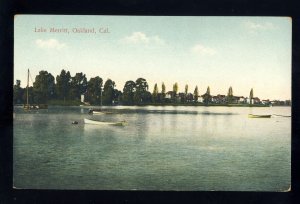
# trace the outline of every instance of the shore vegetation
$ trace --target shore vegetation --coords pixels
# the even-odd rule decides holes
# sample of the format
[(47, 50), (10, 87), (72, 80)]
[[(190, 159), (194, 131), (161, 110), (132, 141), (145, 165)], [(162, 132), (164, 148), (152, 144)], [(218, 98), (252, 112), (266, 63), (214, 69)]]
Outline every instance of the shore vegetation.
[[(215, 96), (211, 95), (210, 86), (208, 86), (206, 92), (201, 95), (198, 90), (198, 86), (190, 88), (187, 83), (184, 88), (184, 92), (179, 92), (179, 85), (176, 81), (173, 85), (172, 91), (167, 91), (164, 82), (160, 84), (156, 83), (151, 91), (150, 89), (147, 80), (143, 78), (139, 78), (135, 80), (127, 80), (122, 90), (116, 89), (115, 82), (111, 79), (104, 80), (99, 76), (92, 77), (88, 80), (85, 74), (81, 72), (72, 76), (70, 72), (63, 69), (60, 74), (55, 77), (50, 73), (44, 70), (40, 71), (32, 85), (28, 87), (22, 88), (20, 80), (16, 80), (16, 83), (13, 88), (13, 100), (14, 104), (25, 104), (27, 99), (26, 89), (28, 88), (28, 96), (29, 104), (65, 105), (66, 106), (91, 105), (97, 106), (106, 105), (155, 105), (159, 106), (168, 105), (179, 106), (177, 105), (196, 106), (224, 106), (247, 107), (251, 106), (262, 107), (273, 105), (291, 105), (291, 101), (287, 100), (283, 101), (279, 100), (272, 101), (268, 100), (262, 100), (255, 96), (252, 88), (248, 97), (240, 96), (234, 96), (232, 86), (229, 87), (227, 95), (223, 95), (219, 94)], [(192, 94), (188, 90), (193, 90)]]

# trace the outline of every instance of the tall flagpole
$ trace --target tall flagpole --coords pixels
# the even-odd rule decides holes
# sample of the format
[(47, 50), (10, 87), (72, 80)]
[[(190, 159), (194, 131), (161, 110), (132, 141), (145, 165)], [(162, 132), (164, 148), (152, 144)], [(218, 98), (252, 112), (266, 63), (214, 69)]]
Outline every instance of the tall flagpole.
[(29, 96), (28, 92), (29, 86), (29, 70), (28, 68), (28, 72), (27, 83), (27, 109), (29, 106), (28, 100)]

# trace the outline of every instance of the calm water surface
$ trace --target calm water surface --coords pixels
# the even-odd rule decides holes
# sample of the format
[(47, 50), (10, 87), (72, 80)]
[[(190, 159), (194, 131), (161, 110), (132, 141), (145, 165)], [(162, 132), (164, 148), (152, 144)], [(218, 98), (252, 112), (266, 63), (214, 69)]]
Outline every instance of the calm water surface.
[[(22, 108), (15, 107), (14, 124), (14, 143), (13, 150), (14, 184), (15, 188), (48, 189), (112, 189), (163, 190), (218, 190), (251, 191), (280, 191), (287, 190), (291, 183), (291, 117), (253, 118), (248, 118), (248, 114), (264, 114), (291, 115), (291, 107), (274, 107), (260, 108), (238, 107), (174, 107), (170, 106), (160, 107), (149, 106), (143, 107), (119, 107), (103, 107), (116, 113), (102, 116), (91, 116), (87, 114), (89, 107), (51, 107), (47, 110), (24, 112)], [(98, 120), (111, 121), (125, 120), (129, 123), (125, 127), (89, 125), (83, 122), (83, 118), (93, 118)], [(74, 120), (79, 121), (78, 125), (70, 124)]]

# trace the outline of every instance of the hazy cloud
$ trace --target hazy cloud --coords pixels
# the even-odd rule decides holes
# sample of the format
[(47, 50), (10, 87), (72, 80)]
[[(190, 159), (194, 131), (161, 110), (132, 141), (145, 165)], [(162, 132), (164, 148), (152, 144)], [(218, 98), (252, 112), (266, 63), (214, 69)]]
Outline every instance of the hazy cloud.
[(152, 44), (157, 45), (164, 45), (165, 43), (163, 39), (159, 38), (159, 36), (147, 36), (145, 33), (141, 32), (134, 32), (129, 36), (124, 37), (126, 38), (121, 39), (121, 42), (127, 44), (143, 44), (148, 45)]
[(164, 45), (165, 44), (164, 40), (158, 37), (158, 36), (154, 36), (149, 39), (155, 43), (155, 44)]
[(252, 31), (265, 30), (271, 30), (276, 29), (276, 25), (275, 27), (272, 23), (268, 22), (264, 23), (255, 23), (251, 21), (248, 21), (244, 23), (244, 26), (248, 29)]
[(201, 44), (198, 44), (191, 48), (192, 53), (203, 56), (212, 56), (216, 54), (217, 53), (216, 50), (210, 47), (205, 46)]
[(42, 48), (57, 49), (61, 49), (67, 46), (66, 45), (65, 43), (62, 43), (55, 39), (46, 39), (48, 40), (37, 39), (35, 42), (38, 47)]

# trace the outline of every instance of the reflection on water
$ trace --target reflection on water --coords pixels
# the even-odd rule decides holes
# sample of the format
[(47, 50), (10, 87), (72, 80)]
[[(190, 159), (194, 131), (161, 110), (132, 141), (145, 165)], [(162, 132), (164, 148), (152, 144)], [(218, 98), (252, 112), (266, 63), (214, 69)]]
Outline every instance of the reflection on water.
[[(103, 107), (115, 113), (104, 115), (88, 115), (88, 107), (51, 107), (47, 110), (25, 112), (21, 109), (15, 108), (14, 129), (14, 186), (21, 188), (64, 189), (111, 189), (168, 190), (224, 190), (279, 191), (286, 190), (290, 184), (290, 165), (291, 117), (278, 117), (256, 119), (248, 118), (248, 113), (257, 114), (290, 115), (290, 107), (255, 108), (239, 107), (174, 107), (170, 106), (162, 107), (151, 106), (141, 107), (118, 107)], [(84, 118), (91, 118), (102, 121), (116, 121), (127, 120), (127, 126), (94, 125), (84, 124)], [(71, 124), (73, 120), (78, 121), (78, 125)]]

